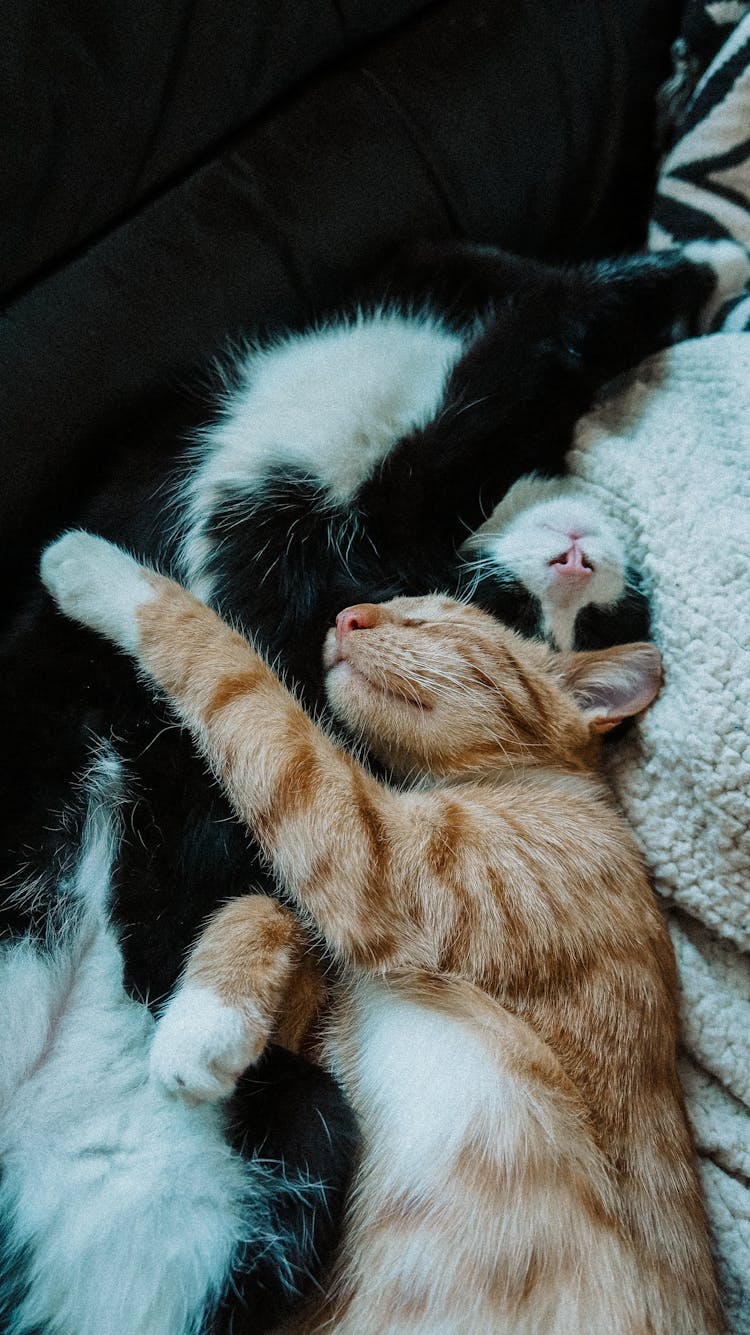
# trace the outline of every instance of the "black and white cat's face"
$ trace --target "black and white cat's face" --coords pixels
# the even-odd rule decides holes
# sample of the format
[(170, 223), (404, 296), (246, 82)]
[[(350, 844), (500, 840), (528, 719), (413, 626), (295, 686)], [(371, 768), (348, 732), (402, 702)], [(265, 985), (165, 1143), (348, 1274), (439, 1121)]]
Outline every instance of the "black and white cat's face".
[(524, 634), (541, 638), (560, 650), (601, 648), (633, 640), (648, 639), (650, 622), (649, 605), (636, 571), (630, 565), (624, 539), (614, 523), (575, 479), (528, 476), (517, 481), (483, 526), (465, 543), (463, 554), (470, 561), (475, 581), (473, 599)]

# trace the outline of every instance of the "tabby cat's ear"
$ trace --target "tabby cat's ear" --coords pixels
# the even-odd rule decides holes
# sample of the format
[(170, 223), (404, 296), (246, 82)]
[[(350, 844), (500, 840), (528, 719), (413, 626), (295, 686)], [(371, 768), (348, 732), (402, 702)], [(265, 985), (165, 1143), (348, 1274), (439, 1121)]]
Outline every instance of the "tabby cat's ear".
[(562, 660), (564, 677), (592, 731), (599, 732), (609, 731), (624, 720), (643, 711), (658, 694), (662, 681), (662, 660), (658, 649), (651, 643), (638, 642), (600, 650), (571, 653)]

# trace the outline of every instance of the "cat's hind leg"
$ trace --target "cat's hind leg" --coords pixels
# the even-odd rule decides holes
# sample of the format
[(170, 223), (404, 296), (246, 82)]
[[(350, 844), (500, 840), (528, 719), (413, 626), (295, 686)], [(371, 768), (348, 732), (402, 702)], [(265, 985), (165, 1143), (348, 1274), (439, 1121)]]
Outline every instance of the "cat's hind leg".
[(259, 1058), (270, 1038), (292, 1051), (300, 1051), (324, 1002), (325, 988), (320, 969), (300, 925), (290, 911), (265, 895), (246, 895), (228, 903), (211, 918), (190, 956), (180, 986), (168, 1003), (158, 1023), (151, 1052), (150, 1073), (165, 1089), (191, 1102), (212, 1101), (231, 1095), (241, 1074)]

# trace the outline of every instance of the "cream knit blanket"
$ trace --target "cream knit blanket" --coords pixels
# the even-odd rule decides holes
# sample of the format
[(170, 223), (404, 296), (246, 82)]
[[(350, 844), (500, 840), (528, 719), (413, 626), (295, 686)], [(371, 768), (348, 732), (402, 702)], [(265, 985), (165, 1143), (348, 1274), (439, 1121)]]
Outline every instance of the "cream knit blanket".
[(613, 754), (610, 767), (615, 792), (642, 845), (665, 906), (681, 972), (684, 1055), (682, 1073), (696, 1138), (730, 1331), (750, 1335), (750, 334), (722, 334), (683, 343), (653, 358), (580, 424), (570, 467), (630, 534), (633, 554), (648, 578), (654, 611), (654, 635), (664, 654), (665, 686), (653, 707)]

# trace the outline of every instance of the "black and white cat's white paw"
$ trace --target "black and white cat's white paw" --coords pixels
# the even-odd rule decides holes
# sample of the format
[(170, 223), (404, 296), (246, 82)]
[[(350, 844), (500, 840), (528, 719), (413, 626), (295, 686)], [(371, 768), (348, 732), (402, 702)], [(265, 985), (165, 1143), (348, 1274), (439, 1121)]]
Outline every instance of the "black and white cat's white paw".
[(68, 532), (45, 549), (41, 558), (40, 571), (42, 580), (63, 613), (106, 637), (128, 651), (135, 651), (138, 640), (137, 610), (156, 596), (147, 571), (129, 554), (101, 537), (80, 530)]
[(192, 1103), (216, 1101), (231, 1095), (242, 1072), (258, 1060), (267, 1042), (268, 1027), (249, 1005), (242, 1008), (226, 1004), (212, 989), (188, 982), (176, 992), (158, 1021), (150, 1055), (150, 1076), (169, 1093)]
[(698, 240), (686, 243), (683, 248), (683, 254), (692, 263), (706, 265), (713, 271), (715, 282), (714, 291), (702, 309), (700, 323), (702, 332), (709, 332), (715, 327), (717, 317), (726, 304), (741, 295), (750, 285), (750, 251), (740, 243), (726, 239), (716, 240)]

